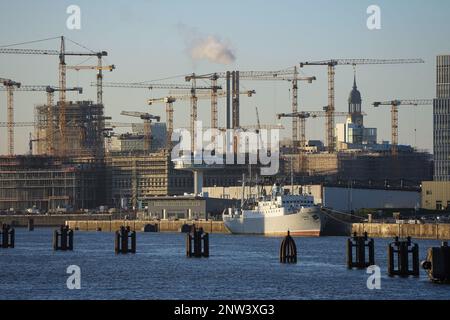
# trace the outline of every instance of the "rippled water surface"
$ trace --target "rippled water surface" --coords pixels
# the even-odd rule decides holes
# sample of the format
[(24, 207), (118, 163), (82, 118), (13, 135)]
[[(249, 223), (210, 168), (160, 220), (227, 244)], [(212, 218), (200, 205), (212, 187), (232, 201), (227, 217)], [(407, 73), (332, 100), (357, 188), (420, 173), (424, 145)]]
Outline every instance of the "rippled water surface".
[[(375, 239), (376, 263), (382, 268), (381, 290), (368, 290), (366, 284), (369, 275), (364, 271), (346, 270), (346, 238), (333, 237), (327, 238), (296, 238), (299, 255), (299, 263), (295, 265), (283, 265), (278, 262), (278, 253), (281, 239), (255, 236), (241, 236), (214, 234), (210, 235), (210, 258), (194, 259), (185, 258), (185, 235), (173, 233), (137, 233), (137, 253), (133, 255), (114, 255), (114, 237), (112, 233), (92, 232), (75, 232), (74, 252), (53, 252), (52, 247), (52, 229), (36, 229), (32, 232), (22, 229), (16, 229), (16, 249), (0, 249), (0, 299), (220, 299), (418, 299), (450, 299), (450, 286), (432, 284), (422, 270), (420, 278), (389, 278), (386, 274), (386, 248), (389, 240)], [(81, 269), (81, 290), (67, 290), (66, 282), (69, 275), (65, 271), (69, 265), (78, 265)], [(420, 248), (420, 259), (425, 258), (427, 247), (440, 245), (438, 241), (418, 241)]]

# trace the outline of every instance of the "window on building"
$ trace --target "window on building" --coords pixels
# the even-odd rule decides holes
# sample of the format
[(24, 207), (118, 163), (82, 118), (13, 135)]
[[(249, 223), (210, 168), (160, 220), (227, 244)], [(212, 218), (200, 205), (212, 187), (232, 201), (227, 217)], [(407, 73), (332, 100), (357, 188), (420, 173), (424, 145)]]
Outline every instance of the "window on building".
[(442, 203), (442, 201), (436, 201), (436, 210), (443, 210)]

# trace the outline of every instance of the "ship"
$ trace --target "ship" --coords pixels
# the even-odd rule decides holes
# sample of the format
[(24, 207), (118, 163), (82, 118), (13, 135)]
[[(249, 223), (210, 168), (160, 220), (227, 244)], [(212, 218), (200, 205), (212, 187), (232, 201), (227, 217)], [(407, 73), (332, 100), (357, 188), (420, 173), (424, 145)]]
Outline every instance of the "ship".
[(227, 208), (223, 215), (223, 221), (226, 228), (233, 234), (265, 235), (268, 236), (285, 236), (289, 230), (291, 236), (315, 237), (326, 236), (335, 236), (350, 235), (351, 224), (314, 203), (314, 196), (307, 194), (287, 194), (282, 192), (282, 188), (277, 184), (272, 187), (271, 194), (248, 199), (245, 201), (241, 200), (241, 206), (238, 208)]

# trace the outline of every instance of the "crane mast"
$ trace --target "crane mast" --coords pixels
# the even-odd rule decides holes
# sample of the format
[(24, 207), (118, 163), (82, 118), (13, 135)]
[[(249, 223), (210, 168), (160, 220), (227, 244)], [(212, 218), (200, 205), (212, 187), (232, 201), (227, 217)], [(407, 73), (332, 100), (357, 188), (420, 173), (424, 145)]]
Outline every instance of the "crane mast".
[(21, 83), (13, 81), (9, 79), (4, 79), (0, 78), (0, 82), (1, 80), (4, 87), (5, 86), (7, 94), (7, 135), (8, 155), (14, 155), (14, 124), (13, 126), (14, 120), (14, 88), (20, 88)]
[[(303, 111), (301, 112), (289, 113), (285, 113), (277, 114), (277, 119), (286, 118), (295, 118), (299, 120), (300, 142), (300, 150), (304, 149), (306, 146), (306, 119), (311, 118), (328, 118), (328, 111)], [(335, 112), (335, 117), (345, 117), (345, 118), (349, 116), (349, 114), (345, 112)], [(327, 106), (323, 108), (327, 110)], [(326, 134), (329, 131), (327, 130)]]
[(374, 102), (373, 105), (374, 107), (385, 106), (391, 106), (391, 153), (394, 157), (398, 157), (398, 147), (399, 139), (398, 141), (399, 131), (398, 127), (399, 119), (398, 114), (399, 106), (419, 106), (433, 105), (433, 99), (411, 99), (409, 100), (397, 100), (378, 102)]
[(327, 130), (326, 141), (328, 152), (333, 153), (336, 149), (334, 131), (334, 125), (335, 121), (334, 117), (335, 109), (335, 67), (338, 65), (349, 65), (353, 66), (360, 65), (389, 64), (401, 64), (424, 63), (423, 59), (335, 59), (331, 60), (310, 62), (301, 62), (300, 67), (302, 68), (306, 66), (327, 66), (328, 76), (328, 100), (327, 117), (326, 126)]
[(59, 121), (60, 137), (61, 135), (59, 150), (61, 156), (66, 154), (66, 90), (65, 92), (66, 86), (66, 74), (65, 51), (65, 41), (63, 35), (61, 38), (60, 58), (59, 69), (59, 88), (61, 88), (61, 91), (59, 91)]
[[(240, 110), (239, 96), (236, 94), (239, 89), (239, 83), (240, 79), (244, 80), (263, 81), (287, 81), (292, 82), (292, 112), (298, 112), (298, 81), (306, 81), (311, 84), (317, 78), (313, 76), (309, 77), (299, 77), (298, 69), (295, 65), (295, 67), (282, 70), (272, 71), (234, 71), (222, 72), (206, 75), (198, 76), (196, 77), (204, 79), (210, 77), (219, 78), (223, 78), (227, 80), (227, 107), (232, 103), (231, 118), (230, 117), (229, 110), (227, 110), (227, 123), (230, 123), (233, 128), (239, 127)], [(295, 145), (299, 146), (299, 137), (298, 133), (299, 127), (297, 118), (292, 118), (292, 139)], [(230, 81), (232, 82), (232, 86), (230, 85)]]
[(122, 111), (121, 114), (126, 116), (137, 117), (143, 120), (144, 122), (144, 151), (145, 153), (149, 153), (151, 149), (151, 141), (152, 137), (151, 126), (151, 120), (155, 120), (159, 122), (160, 121), (160, 117), (159, 116), (155, 116), (148, 113), (129, 111)]
[(27, 49), (0, 48), (0, 54), (14, 54), (37, 55), (59, 56), (59, 87), (62, 91), (59, 91), (59, 128), (61, 136), (60, 156), (66, 156), (66, 127), (67, 123), (66, 116), (66, 72), (67, 68), (65, 58), (67, 56), (96, 56), (100, 58), (107, 55), (107, 51), (93, 52), (80, 52), (66, 51), (65, 44), (65, 36), (60, 36), (60, 50)]
[[(23, 85), (17, 86), (13, 90), (11, 86), (14, 82), (10, 82), (5, 86), (7, 92), (8, 114), (6, 125), (8, 129), (8, 149), (10, 154), (14, 154), (14, 127), (19, 126), (14, 121), (14, 110), (13, 91), (28, 92), (39, 92), (39, 91), (47, 93), (47, 154), (53, 155), (54, 147), (54, 125), (52, 119), (54, 119), (53, 108), (52, 109), (54, 98), (54, 92), (62, 90), (58, 87), (54, 87), (42, 85)], [(82, 92), (82, 88), (78, 87), (71, 88), (66, 88), (66, 91), (77, 91), (80, 95)], [(3, 91), (1, 87), (0, 91)]]

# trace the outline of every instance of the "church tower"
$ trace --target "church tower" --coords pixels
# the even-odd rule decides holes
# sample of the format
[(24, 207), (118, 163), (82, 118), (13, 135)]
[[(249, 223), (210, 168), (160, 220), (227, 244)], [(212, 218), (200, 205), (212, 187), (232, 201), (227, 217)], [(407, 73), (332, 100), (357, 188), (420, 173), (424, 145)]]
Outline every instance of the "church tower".
[(356, 77), (356, 73), (354, 76), (353, 90), (350, 93), (348, 101), (348, 111), (351, 119), (351, 123), (361, 126), (363, 126), (363, 116), (361, 113), (361, 108), (362, 102), (361, 95), (358, 89), (357, 90)]

